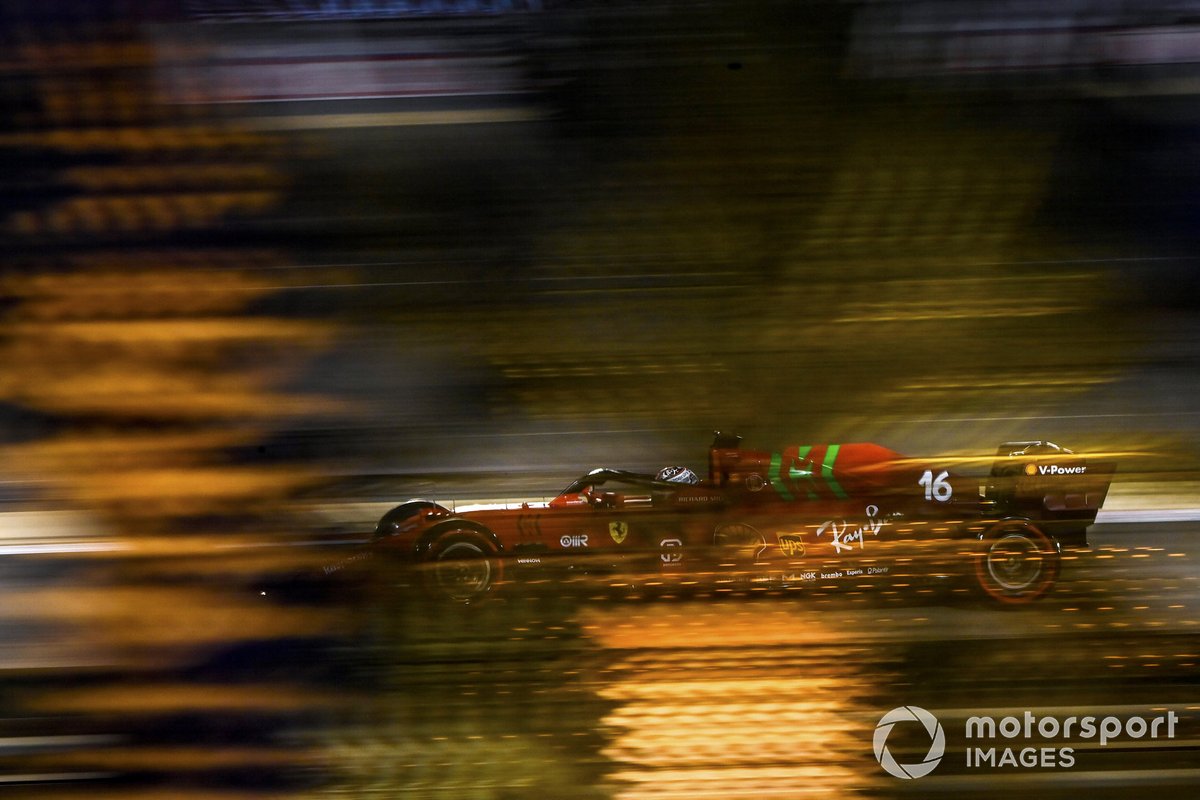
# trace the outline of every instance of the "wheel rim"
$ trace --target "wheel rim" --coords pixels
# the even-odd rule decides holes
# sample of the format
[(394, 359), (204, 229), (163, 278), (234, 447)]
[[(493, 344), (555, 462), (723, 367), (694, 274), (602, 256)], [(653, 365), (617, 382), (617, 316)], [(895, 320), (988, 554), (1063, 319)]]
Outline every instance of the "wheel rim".
[(764, 535), (753, 527), (744, 523), (729, 523), (719, 527), (714, 534), (714, 543), (717, 547), (736, 555), (736, 557), (756, 560), (766, 547), (766, 543)]
[(1021, 533), (1010, 533), (999, 538), (988, 550), (985, 562), (988, 575), (1003, 590), (1013, 592), (1024, 590), (1034, 585), (1044, 572), (1046, 557), (1036, 541)]
[(434, 564), (434, 580), (437, 587), (454, 599), (468, 599), (486, 590), (490, 585), (494, 569), (480, 546), (469, 542), (456, 542), (445, 548), (438, 556)]

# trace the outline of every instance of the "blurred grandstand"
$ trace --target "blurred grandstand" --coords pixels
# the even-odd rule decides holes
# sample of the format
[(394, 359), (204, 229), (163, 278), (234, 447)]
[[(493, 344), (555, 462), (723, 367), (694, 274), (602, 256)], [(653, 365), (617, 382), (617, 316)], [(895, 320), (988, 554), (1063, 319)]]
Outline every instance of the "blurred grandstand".
[[(258, 607), (229, 588), (317, 559), (304, 548), (264, 547), (362, 536), (362, 505), (433, 493), (444, 499), (551, 492), (583, 468), (605, 464), (640, 469), (699, 462), (712, 428), (736, 428), (756, 442), (874, 440), (911, 453), (983, 454), (1005, 439), (1041, 439), (1129, 453), (1113, 492), (1132, 508), (1195, 506), (1200, 343), (1195, 242), (1197, 2), (878, 2), (268, 1), (8, 2), (0, 12), (0, 235), (4, 243), (0, 394), (7, 556), (4, 593), (20, 622), (9, 627), (3, 736), (19, 741), (27, 718), (45, 712), (62, 736), (118, 736), (162, 747), (147, 757), (87, 738), (24, 765), (25, 751), (0, 751), (11, 774), (121, 776), (110, 795), (172, 786), (258, 787), (290, 794), (329, 777), (330, 753), (288, 737), (331, 701), (275, 662), (217, 659), (254, 641), (278, 651), (350, 630), (342, 617)], [(486, 730), (532, 764), (552, 797), (602, 771), (599, 755), (564, 767), (563, 752), (600, 752), (592, 738), (553, 751), (569, 722), (525, 704)], [(353, 655), (358, 666), (412, 651), (438, 659), (506, 641), (519, 674), (525, 631), (484, 619), (451, 642), (404, 616), (380, 622), (403, 643)], [(628, 687), (597, 696), (573, 680), (549, 689), (521, 672), (520, 679), (599, 720)], [(356, 706), (368, 739), (388, 725), (434, 725), (433, 700), (399, 710)], [(584, 626), (552, 602), (537, 637), (586, 650)], [(477, 742), (465, 790), (489, 785), (495, 766)], [(190, 746), (208, 736), (237, 746), (199, 758)], [(455, 707), (466, 740), (481, 723), (466, 703)], [(366, 784), (378, 774), (361, 756), (345, 769)], [(413, 764), (448, 747), (421, 739)], [(466, 677), (435, 698), (473, 691)], [(254, 721), (232, 733), (221, 718)]]

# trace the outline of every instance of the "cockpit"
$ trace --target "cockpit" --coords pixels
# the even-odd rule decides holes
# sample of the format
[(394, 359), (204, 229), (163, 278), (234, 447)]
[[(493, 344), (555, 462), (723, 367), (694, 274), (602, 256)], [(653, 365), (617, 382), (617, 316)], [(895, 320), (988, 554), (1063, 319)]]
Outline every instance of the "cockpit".
[(574, 481), (549, 503), (551, 507), (588, 506), (601, 509), (627, 508), (633, 506), (649, 506), (653, 504), (656, 484), (661, 484), (653, 476), (619, 470), (601, 468), (592, 471)]

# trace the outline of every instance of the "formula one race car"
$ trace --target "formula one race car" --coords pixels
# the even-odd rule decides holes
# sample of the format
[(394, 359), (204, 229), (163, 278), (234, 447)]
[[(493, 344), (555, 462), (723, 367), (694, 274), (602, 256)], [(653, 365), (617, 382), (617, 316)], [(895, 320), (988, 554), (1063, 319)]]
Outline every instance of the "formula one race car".
[(1007, 603), (1029, 602), (1049, 592), (1059, 574), (1062, 548), (1086, 547), (1086, 534), (1105, 498), (1116, 464), (1089, 459), (1047, 441), (1002, 443), (986, 477), (966, 477), (951, 470), (962, 460), (912, 459), (873, 443), (790, 446), (776, 451), (745, 450), (739, 436), (718, 433), (711, 447), (706, 481), (682, 467), (669, 467), (654, 475), (599, 468), (579, 477), (549, 502), (457, 512), (425, 499), (407, 502), (387, 512), (378, 523), (372, 547), (417, 565), (421, 582), (438, 596), (462, 602), (474, 601), (530, 572), (568, 568), (576, 574), (629, 575), (659, 584), (748, 580), (759, 586), (790, 588), (870, 580), (904, 582), (927, 575), (967, 576), (986, 596)]

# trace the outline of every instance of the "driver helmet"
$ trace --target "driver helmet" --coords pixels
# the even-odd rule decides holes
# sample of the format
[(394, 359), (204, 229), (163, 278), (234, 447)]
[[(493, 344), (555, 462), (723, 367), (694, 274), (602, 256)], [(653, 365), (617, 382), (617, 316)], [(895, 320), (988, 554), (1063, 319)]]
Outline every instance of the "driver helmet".
[(656, 479), (660, 481), (692, 485), (699, 483), (699, 478), (695, 473), (686, 467), (678, 466), (668, 466), (660, 470), (656, 475)]

